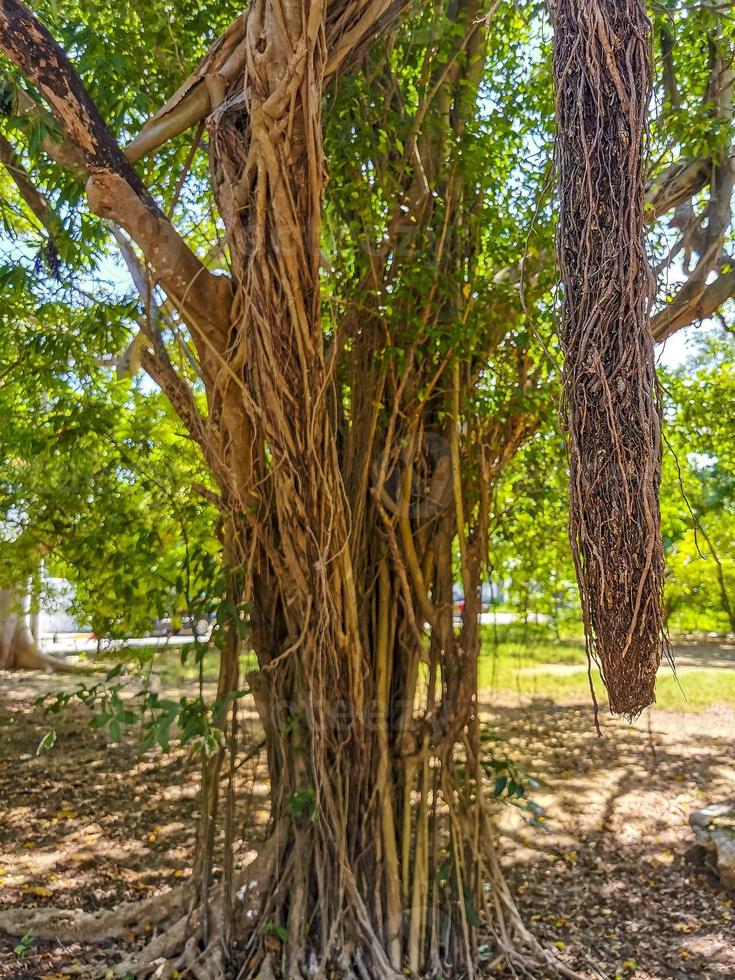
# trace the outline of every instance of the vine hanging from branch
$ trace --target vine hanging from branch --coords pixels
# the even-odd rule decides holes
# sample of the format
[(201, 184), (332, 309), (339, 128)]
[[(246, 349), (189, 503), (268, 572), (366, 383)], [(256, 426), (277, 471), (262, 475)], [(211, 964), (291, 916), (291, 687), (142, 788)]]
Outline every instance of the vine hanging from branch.
[(664, 566), (658, 497), (661, 461), (661, 417), (650, 323), (653, 284), (644, 242), (644, 155), (652, 77), (650, 27), (643, 0), (555, 0), (554, 69), (556, 87), (557, 157), (560, 204), (557, 249), (564, 294), (560, 333), (565, 358), (563, 411), (570, 458), (570, 538), (580, 587), (588, 653), (599, 663), (613, 712), (633, 716), (655, 700), (655, 676), (666, 644), (662, 600)]

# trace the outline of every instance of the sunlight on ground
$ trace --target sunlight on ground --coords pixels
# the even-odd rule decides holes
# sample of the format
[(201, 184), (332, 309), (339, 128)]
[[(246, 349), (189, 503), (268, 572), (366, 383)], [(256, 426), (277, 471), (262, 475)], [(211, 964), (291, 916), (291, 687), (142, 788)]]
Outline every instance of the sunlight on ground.
[[(490, 759), (496, 750), (539, 783), (529, 798), (545, 812), (534, 822), (525, 800), (498, 807), (504, 858), (515, 897), (539, 937), (578, 965), (590, 957), (611, 977), (703, 976), (735, 977), (732, 903), (703, 868), (689, 866), (684, 856), (692, 841), (687, 815), (709, 802), (730, 797), (735, 780), (732, 746), (735, 716), (735, 645), (721, 641), (677, 643), (678, 681), (662, 666), (656, 707), (632, 724), (608, 715), (598, 679), (603, 738), (595, 734), (583, 644), (576, 640), (558, 641), (485, 629), (480, 667), (480, 712), (491, 741), (483, 744)], [(141, 755), (134, 725), (118, 745), (110, 745), (104, 732), (89, 727), (92, 715), (79, 703), (49, 720), (33, 703), (39, 695), (57, 689), (73, 690), (81, 678), (19, 673), (2, 686), (0, 748), (13, 765), (0, 766), (0, 793), (7, 802), (0, 820), (3, 856), (0, 871), (0, 900), (5, 905), (93, 909), (161, 893), (190, 874), (198, 805), (198, 765), (173, 738), (169, 754), (155, 748)], [(166, 649), (148, 652), (132, 650), (122, 697), (130, 697), (146, 678), (168, 697), (197, 697), (200, 678), (208, 698), (215, 697), (219, 653), (207, 651), (198, 665), (193, 651)], [(246, 754), (261, 736), (254, 704), (247, 698), (241, 704), (243, 759), (238, 788), (244, 831), (241, 854), (255, 846), (267, 820), (267, 784), (263, 760)], [(52, 944), (36, 946), (25, 976), (50, 974), (71, 955)], [(58, 739), (51, 751), (35, 754), (41, 737), (52, 722), (58, 727)], [(105, 667), (97, 662), (85, 683), (103, 683)], [(255, 662), (247, 655), (241, 662), (242, 681)]]
[[(559, 642), (530, 640), (526, 643), (502, 642), (495, 644), (490, 634), (486, 632), (479, 667), (479, 688), (484, 691), (513, 692), (517, 694), (561, 700), (576, 700), (589, 701), (590, 695), (584, 646), (581, 642)], [(656, 707), (661, 710), (686, 712), (703, 711), (716, 704), (735, 706), (735, 652), (733, 644), (721, 642), (706, 644), (675, 644), (676, 676), (665, 661), (659, 670)], [(592, 675), (598, 699), (604, 705), (605, 694), (599, 671), (593, 667)]]

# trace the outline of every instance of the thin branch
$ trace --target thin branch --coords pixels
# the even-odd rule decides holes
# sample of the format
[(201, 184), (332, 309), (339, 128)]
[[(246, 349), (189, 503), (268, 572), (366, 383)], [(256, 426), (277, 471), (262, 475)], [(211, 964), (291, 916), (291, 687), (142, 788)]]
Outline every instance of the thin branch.
[[(131, 363), (123, 366), (128, 370), (134, 370), (136, 360), (167, 397), (192, 438), (201, 448), (205, 458), (214, 469), (215, 463), (212, 442), (212, 434), (206, 421), (199, 411), (190, 384), (175, 371), (161, 334), (160, 324), (165, 315), (153, 302), (151, 284), (144, 267), (135, 254), (130, 244), (119, 230), (111, 225), (111, 232), (117, 243), (134, 285), (145, 307), (145, 315), (139, 320), (139, 331), (123, 357)], [(149, 343), (154, 350), (148, 349)]]

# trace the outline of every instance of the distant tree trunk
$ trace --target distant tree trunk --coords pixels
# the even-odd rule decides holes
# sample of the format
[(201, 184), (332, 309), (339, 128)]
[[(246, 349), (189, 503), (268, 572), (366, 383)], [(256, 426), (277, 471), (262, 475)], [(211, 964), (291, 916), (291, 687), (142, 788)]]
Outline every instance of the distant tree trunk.
[(41, 665), (36, 662), (38, 653), (35, 641), (26, 622), (22, 602), (18, 595), (10, 590), (0, 590), (0, 667), (7, 669), (34, 668)]
[(68, 665), (51, 657), (39, 650), (26, 618), (22, 599), (15, 590), (3, 589), (0, 592), (0, 669), (17, 670), (23, 669), (32, 670), (63, 671), (73, 669)]

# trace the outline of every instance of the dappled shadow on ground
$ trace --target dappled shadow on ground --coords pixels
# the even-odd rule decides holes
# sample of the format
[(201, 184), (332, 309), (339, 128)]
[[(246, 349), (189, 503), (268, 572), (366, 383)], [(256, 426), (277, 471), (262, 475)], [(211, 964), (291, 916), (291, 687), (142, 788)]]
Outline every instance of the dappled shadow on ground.
[(500, 818), (505, 834), (505, 861), (520, 908), (540, 938), (557, 946), (573, 966), (588, 976), (598, 975), (642, 978), (735, 977), (735, 919), (732, 894), (725, 893), (709, 869), (688, 863), (686, 854), (692, 842), (687, 815), (710, 801), (735, 798), (735, 717), (729, 708), (692, 716), (652, 711), (634, 725), (603, 717), (603, 738), (596, 735), (590, 709), (538, 700), (521, 706), (484, 706), (484, 717), (502, 740), (503, 748), (544, 784), (533, 797), (546, 808), (545, 831), (528, 825), (517, 812), (505, 811)]
[[(78, 679), (0, 672), (0, 909), (40, 907), (94, 911), (167, 891), (190, 875), (199, 809), (199, 763), (174, 743), (168, 754), (157, 748), (143, 753), (134, 732), (114, 746), (102, 732), (90, 729), (91, 712), (79, 703), (48, 719), (33, 703), (39, 695), (60, 687), (73, 689)], [(0, 977), (27, 980), (58, 973), (62, 965), (71, 968), (78, 959), (88, 962), (88, 953), (81, 946), (34, 942), (22, 957), (12, 951), (18, 940), (0, 935)], [(241, 809), (255, 832), (265, 818), (252, 782), (241, 781), (249, 804)], [(57, 731), (54, 748), (37, 755), (38, 744), (52, 724)], [(106, 948), (104, 944), (95, 953), (103, 967)], [(245, 849), (248, 833), (242, 834)], [(114, 962), (114, 950), (107, 948)]]
[(681, 667), (688, 667), (725, 669), (735, 667), (735, 640), (704, 640), (700, 638), (686, 639), (677, 639), (675, 651), (677, 665)]
[[(499, 814), (505, 865), (521, 911), (535, 933), (585, 976), (653, 978), (735, 978), (735, 924), (732, 901), (706, 867), (687, 864), (684, 855), (692, 840), (686, 817), (708, 802), (735, 797), (735, 715), (730, 707), (688, 714), (653, 711), (632, 725), (602, 716), (604, 738), (597, 737), (589, 704), (562, 704), (504, 694), (488, 695), (481, 715), (496, 738), (487, 744), (508, 755), (543, 784), (533, 797), (546, 808), (545, 830), (530, 826), (519, 810), (507, 806)], [(90, 716), (81, 705), (54, 719), (58, 739), (52, 751), (36, 756), (36, 749), (50, 722), (32, 706), (36, 696), (59, 686), (58, 677), (0, 674), (0, 907), (27, 906), (98, 909), (164, 892), (190, 873), (198, 800), (198, 768), (184, 750), (141, 752), (133, 738), (111, 747), (103, 734), (89, 729)], [(24, 957), (11, 952), (17, 939), (0, 938), (0, 978), (35, 980), (93, 961), (101, 978), (126, 944), (140, 941), (131, 936), (96, 947), (32, 942)], [(240, 772), (242, 848), (250, 846), (265, 818), (263, 770), (254, 762)], [(252, 725), (253, 711), (243, 702), (243, 718)], [(244, 724), (246, 741), (259, 734)], [(168, 696), (193, 691), (185, 685)]]
[(104, 735), (89, 729), (90, 714), (81, 704), (52, 719), (57, 733), (54, 749), (36, 755), (37, 746), (51, 722), (15, 691), (13, 698), (3, 697), (0, 709), (0, 792), (6, 804), (0, 817), (0, 839), (5, 865), (0, 893), (2, 907), (33, 904), (35, 899), (49, 899), (58, 907), (94, 910), (115, 900), (134, 900), (187, 873), (193, 838), (193, 814), (196, 808), (196, 773), (183, 752), (140, 754), (132, 742), (111, 746)]

